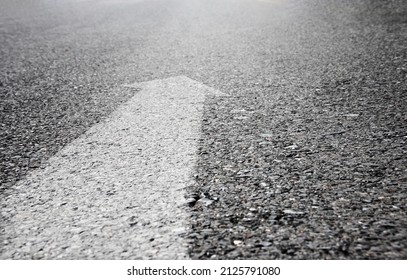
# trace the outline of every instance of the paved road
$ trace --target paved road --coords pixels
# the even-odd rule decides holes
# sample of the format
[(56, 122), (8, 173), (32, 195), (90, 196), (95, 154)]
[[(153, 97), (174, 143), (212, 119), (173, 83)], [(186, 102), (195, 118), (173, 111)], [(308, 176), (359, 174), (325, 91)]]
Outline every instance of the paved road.
[[(189, 232), (185, 237), (191, 258), (407, 258), (406, 176), (407, 172), (406, 143), (407, 4), (402, 0), (389, 1), (245, 0), (96, 1), (4, 0), (0, 10), (0, 107), (0, 174), (3, 207), (13, 186), (29, 172), (45, 166), (49, 158), (111, 113), (136, 93), (121, 85), (177, 76), (186, 76), (228, 94), (230, 98), (211, 98), (206, 102), (193, 185), (188, 191), (189, 198), (212, 200), (212, 205), (190, 204)], [(20, 258), (19, 249), (3, 246), (2, 258)], [(9, 237), (2, 231), (2, 238), (6, 244)], [(35, 257), (29, 251), (25, 257)]]

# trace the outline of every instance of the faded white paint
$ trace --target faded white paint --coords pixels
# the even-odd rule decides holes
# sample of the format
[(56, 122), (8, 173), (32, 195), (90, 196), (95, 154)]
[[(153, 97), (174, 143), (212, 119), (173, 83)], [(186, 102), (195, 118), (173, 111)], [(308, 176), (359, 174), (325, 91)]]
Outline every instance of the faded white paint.
[(2, 213), (3, 220), (1, 258), (28, 259), (36, 258), (57, 259), (187, 259), (186, 247), (181, 236), (186, 230), (187, 211), (180, 205), (184, 198), (184, 188), (189, 185), (196, 158), (196, 147), (200, 132), (200, 123), (206, 94), (222, 94), (186, 77), (175, 77), (126, 86), (140, 89), (134, 97), (116, 111), (106, 120), (94, 126), (86, 133), (56, 154), (44, 169), (32, 173), (13, 187), (12, 192), (3, 202)]

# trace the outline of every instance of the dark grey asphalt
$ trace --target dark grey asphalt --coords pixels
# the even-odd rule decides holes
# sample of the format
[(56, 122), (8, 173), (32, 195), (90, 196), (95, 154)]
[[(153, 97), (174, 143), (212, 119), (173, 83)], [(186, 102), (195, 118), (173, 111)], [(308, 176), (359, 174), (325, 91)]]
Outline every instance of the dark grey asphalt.
[(3, 193), (30, 170), (37, 168), (60, 149), (110, 113), (135, 93), (119, 86), (125, 83), (184, 75), (230, 94), (232, 98), (208, 100), (202, 127), (201, 151), (196, 174), (197, 184), (190, 189), (191, 195), (206, 196), (217, 201), (208, 207), (192, 206), (191, 212), (190, 254), (192, 258), (390, 258), (407, 258), (407, 217), (406, 213), (407, 169), (406, 145), (407, 3), (403, 0), (318, 1), (314, 0), (237, 0), (101, 1), (3, 0), (0, 5), (0, 179)]

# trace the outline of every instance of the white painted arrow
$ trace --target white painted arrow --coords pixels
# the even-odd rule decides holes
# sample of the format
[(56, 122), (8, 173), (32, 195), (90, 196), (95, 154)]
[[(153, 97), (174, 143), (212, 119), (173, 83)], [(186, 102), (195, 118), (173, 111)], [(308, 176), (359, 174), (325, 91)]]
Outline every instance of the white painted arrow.
[(187, 211), (178, 205), (183, 200), (184, 188), (191, 183), (191, 173), (195, 163), (197, 142), (200, 132), (200, 125), (205, 95), (221, 95), (222, 93), (186, 77), (174, 77), (168, 79), (145, 82), (127, 86), (141, 89), (135, 96), (117, 110), (105, 121), (94, 126), (50, 159), (45, 168), (34, 172), (13, 187), (13, 194), (5, 198), (2, 209), (3, 219), (1, 258), (26, 259), (39, 258), (54, 259), (187, 259), (186, 247), (179, 235), (186, 230)]

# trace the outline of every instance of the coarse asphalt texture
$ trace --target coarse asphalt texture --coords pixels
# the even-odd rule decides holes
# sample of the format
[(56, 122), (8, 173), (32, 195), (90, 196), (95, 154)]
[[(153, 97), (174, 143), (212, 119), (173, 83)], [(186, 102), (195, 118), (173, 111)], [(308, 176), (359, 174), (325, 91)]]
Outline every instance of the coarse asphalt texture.
[(186, 234), (188, 213), (183, 205), (186, 188), (191, 185), (191, 174), (196, 161), (197, 142), (200, 136), (200, 123), (206, 96), (219, 95), (219, 92), (185, 77), (175, 77), (125, 86), (138, 90), (136, 94), (102, 122), (93, 126), (85, 133), (50, 158), (44, 168), (38, 169), (9, 189), (2, 205), (3, 220), (2, 229), (5, 238), (2, 251), (5, 258), (28, 259), (179, 259), (188, 258), (186, 242), (182, 235)]
[[(355, 1), (313, 0), (204, 0), (99, 1), (3, 0), (0, 11), (0, 164), (1, 196), (6, 197), (13, 185), (30, 171), (43, 167), (47, 159), (85, 132), (92, 125), (101, 121), (136, 93), (120, 85), (183, 75), (229, 94), (230, 98), (211, 98), (206, 101), (193, 186), (189, 187), (187, 198), (212, 200), (211, 205), (189, 203), (189, 232), (186, 237), (190, 258), (199, 259), (407, 259), (407, 148), (406, 86), (407, 64), (407, 3), (403, 0), (359, 0)], [(9, 257), (12, 252), (8, 251), (1, 258)]]

